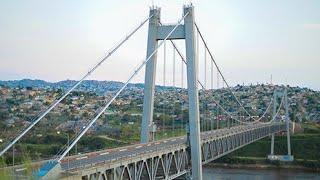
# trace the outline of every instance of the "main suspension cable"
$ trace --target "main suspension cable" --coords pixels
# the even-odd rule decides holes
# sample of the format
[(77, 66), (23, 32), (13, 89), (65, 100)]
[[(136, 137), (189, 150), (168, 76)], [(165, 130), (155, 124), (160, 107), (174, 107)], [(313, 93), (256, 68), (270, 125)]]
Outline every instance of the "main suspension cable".
[(278, 115), (280, 111), (282, 106), (283, 106), (283, 102), (285, 98), (284, 99), (284, 95), (281, 99), (281, 101), (279, 107), (276, 112), (272, 119), (273, 120), (271, 120), (268, 122), (261, 122), (261, 124), (269, 124), (274, 121), (275, 121), (275, 120)]
[[(258, 121), (250, 122), (244, 122), (240, 120), (234, 118), (234, 114), (233, 116), (232, 113), (228, 112), (224, 107), (220, 105), (220, 103), (214, 99), (213, 98), (214, 103), (219, 107), (229, 116), (236, 121), (240, 123), (249, 124), (253, 124), (257, 122)], [(177, 52), (183, 62), (183, 63), (187, 65), (187, 62), (185, 58), (180, 51), (176, 45), (171, 39), (170, 41), (172, 44), (174, 48)], [(205, 87), (204, 86), (199, 79), (197, 80), (202, 89), (205, 90)], [(267, 109), (267, 111), (270, 107), (271, 101)], [(262, 119), (258, 119), (259, 121)]]
[(253, 117), (252, 116), (245, 108), (239, 100), (235, 95), (231, 89), (220, 69), (215, 61), (211, 52), (207, 45), (207, 44), (204, 39), (204, 38), (201, 33), (196, 23), (195, 22), (195, 26), (197, 30), (198, 34), (199, 34), (202, 41), (209, 54), (211, 59), (214, 63), (223, 81), (226, 85), (232, 94), (235, 98), (237, 102), (244, 110), (249, 117)]
[[(206, 41), (204, 39), (203, 35), (201, 33), (199, 28), (197, 24), (195, 22), (195, 26), (197, 30), (198, 34), (199, 34), (202, 41), (210, 56), (211, 60), (215, 65), (217, 69), (217, 70), (221, 77), (223, 81), (224, 82), (231, 93), (236, 100), (237, 102), (249, 117), (249, 119), (251, 118), (256, 122), (261, 120), (263, 116), (257, 119), (253, 118), (253, 117), (246, 109), (243, 105), (238, 98), (231, 89), (230, 85), (229, 85), (221, 71), (219, 67), (214, 59), (214, 58), (210, 50), (207, 45)], [(270, 103), (269, 106), (271, 103), (270, 101)], [(268, 109), (267, 107), (267, 109), (266, 112)]]
[[(177, 47), (175, 43), (171, 40), (170, 40), (173, 46), (176, 50), (181, 59), (185, 64), (186, 65), (187, 65), (187, 61), (186, 60), (180, 51)], [(218, 106), (230, 116), (232, 116), (230, 112), (226, 111), (214, 98), (213, 100), (217, 105)], [(201, 89), (205, 90), (205, 87), (204, 86), (199, 79), (197, 80), (199, 84), (201, 87)], [(240, 122), (242, 121), (236, 120)]]
[(61, 155), (61, 156), (54, 160), (60, 162), (73, 147), (79, 140), (88, 130), (96, 121), (110, 105), (119, 95), (131, 81), (151, 58), (158, 50), (171, 35), (182, 22), (184, 19), (189, 13), (187, 12), (178, 22), (174, 27), (168, 34), (165, 38), (155, 49), (146, 60), (142, 62), (142, 63), (134, 72), (129, 78), (126, 82), (116, 93), (95, 117), (90, 122), (81, 132), (77, 137), (70, 145)]

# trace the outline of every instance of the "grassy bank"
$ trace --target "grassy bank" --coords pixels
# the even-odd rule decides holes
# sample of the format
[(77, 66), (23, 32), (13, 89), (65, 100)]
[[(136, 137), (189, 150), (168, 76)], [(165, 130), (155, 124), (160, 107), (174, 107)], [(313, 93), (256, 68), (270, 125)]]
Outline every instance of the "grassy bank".
[[(217, 163), (222, 164), (226, 163), (232, 165), (236, 164), (249, 165), (255, 164), (257, 165), (272, 165), (276, 167), (286, 167), (290, 166), (303, 167), (315, 170), (320, 170), (320, 127), (314, 124), (302, 124), (303, 132), (298, 133), (291, 136), (292, 153), (294, 156), (294, 161), (290, 163), (286, 163), (275, 161), (271, 162), (266, 158), (269, 153), (270, 155), (270, 143), (271, 141), (269, 137), (253, 143), (223, 157), (213, 162), (213, 164)], [(275, 154), (282, 155), (287, 153), (287, 143), (286, 136), (276, 136), (275, 141)]]

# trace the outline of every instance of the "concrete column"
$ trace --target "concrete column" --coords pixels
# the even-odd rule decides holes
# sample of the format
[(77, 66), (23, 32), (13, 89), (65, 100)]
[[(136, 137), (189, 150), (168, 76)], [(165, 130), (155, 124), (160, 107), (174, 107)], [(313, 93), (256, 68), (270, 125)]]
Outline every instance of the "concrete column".
[(200, 138), (199, 108), (198, 85), (197, 81), (198, 79), (198, 60), (196, 55), (195, 46), (195, 42), (194, 13), (194, 9), (192, 5), (190, 6), (184, 6), (184, 14), (189, 13), (186, 17), (184, 21), (185, 25), (185, 38), (186, 48), (187, 70), (187, 80), (189, 104), (189, 126), (188, 139), (191, 150), (192, 180), (202, 180), (202, 172)]
[(287, 88), (285, 90), (285, 107), (286, 123), (287, 139), (287, 145), (288, 151), (288, 155), (291, 156), (291, 150), (290, 135), (290, 122), (288, 109), (289, 107), (288, 103)]
[[(144, 99), (143, 106), (143, 113), (141, 129), (141, 143), (146, 143), (153, 139), (154, 136), (151, 130), (153, 122), (154, 95), (155, 88), (156, 68), (157, 54), (155, 53), (152, 57), (147, 63), (146, 65), (145, 76)], [(157, 39), (157, 35), (160, 18), (160, 9), (158, 8), (152, 8), (149, 13), (151, 17), (152, 14), (153, 16), (149, 21), (148, 39), (147, 50), (147, 58), (151, 55), (156, 48), (158, 44)]]
[[(272, 117), (273, 119), (276, 114), (277, 108), (277, 96), (276, 91), (273, 96), (273, 115)], [(275, 135), (276, 134), (272, 133), (271, 138), (271, 150), (270, 155), (274, 155), (274, 141)]]

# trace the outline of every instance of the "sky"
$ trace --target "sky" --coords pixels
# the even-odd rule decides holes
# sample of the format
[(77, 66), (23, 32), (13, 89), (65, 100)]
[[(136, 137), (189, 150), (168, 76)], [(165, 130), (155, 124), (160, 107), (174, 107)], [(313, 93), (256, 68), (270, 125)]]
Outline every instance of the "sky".
[[(69, 79), (78, 80), (95, 65), (120, 40), (147, 17), (149, 9), (152, 4), (161, 7), (161, 23), (175, 23), (181, 18), (183, 5), (192, 2), (195, 7), (195, 18), (198, 25), (228, 82), (232, 85), (241, 84), (271, 83), (271, 76), (273, 84), (287, 84), (320, 90), (319, 68), (320, 64), (320, 0), (201, 0), (195, 1), (175, 0), (137, 0), (133, 1), (125, 0), (112, 1), (108, 0), (31, 0), (25, 1), (13, 0), (7, 1), (0, 1), (0, 80), (8, 80), (28, 78), (33, 79), (41, 79), (54, 82)], [(147, 24), (136, 34), (95, 72), (89, 79), (126, 81), (138, 63), (145, 59), (147, 42)], [(173, 83), (173, 63), (173, 49), (167, 43), (166, 76), (163, 75), (164, 49), (159, 49), (157, 76), (156, 80), (157, 84), (164, 84), (163, 78), (167, 86)], [(181, 79), (186, 77), (181, 72), (181, 62), (176, 57), (175, 66), (175, 85), (181, 86)], [(199, 51), (199, 78), (204, 83), (204, 66), (203, 49), (200, 42)], [(144, 82), (144, 70), (137, 75), (133, 82)], [(177, 45), (184, 52), (184, 43), (180, 40)], [(217, 79), (213, 78), (215, 87)], [(208, 77), (210, 72), (206, 71)]]

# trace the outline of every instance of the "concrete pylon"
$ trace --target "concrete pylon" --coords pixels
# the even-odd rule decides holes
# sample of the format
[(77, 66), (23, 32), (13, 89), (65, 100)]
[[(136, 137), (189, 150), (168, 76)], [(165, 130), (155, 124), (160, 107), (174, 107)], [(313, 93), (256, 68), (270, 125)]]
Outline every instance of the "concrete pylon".
[[(155, 53), (152, 57), (147, 63), (146, 65), (145, 76), (144, 99), (143, 106), (143, 113), (141, 129), (141, 143), (146, 143), (153, 139), (154, 137), (153, 116), (154, 102), (155, 81), (156, 75), (157, 54)], [(155, 7), (151, 8), (148, 16), (152, 16), (149, 21), (148, 39), (147, 50), (147, 57), (149, 57), (153, 52), (156, 48), (158, 44), (157, 37), (159, 24), (160, 22), (160, 9)]]
[[(183, 13), (185, 17), (183, 25), (178, 25), (173, 33), (168, 37), (169, 32), (176, 26), (174, 25), (160, 25), (160, 9), (153, 7), (150, 11), (150, 15), (153, 15), (149, 23), (148, 37), (147, 58), (151, 55), (158, 45), (157, 41), (166, 39), (169, 40), (184, 39), (186, 47), (187, 71), (187, 77), (189, 105), (189, 118), (187, 131), (189, 147), (189, 151), (191, 156), (191, 164), (192, 168), (191, 175), (194, 180), (202, 180), (202, 161), (201, 157), (200, 134), (199, 106), (198, 87), (198, 63), (195, 40), (195, 28), (194, 7), (190, 5), (188, 6), (184, 6)], [(141, 142), (144, 143), (154, 140), (155, 126), (153, 122), (154, 93), (155, 89), (156, 65), (157, 57), (155, 53), (146, 66), (145, 77), (144, 99), (143, 106), (143, 112), (141, 132)]]
[(294, 157), (292, 156), (291, 155), (291, 148), (290, 133), (290, 124), (289, 111), (288, 96), (287, 89), (286, 87), (284, 96), (285, 98), (285, 115), (287, 136), (287, 153), (288, 157)]
[[(278, 92), (274, 92), (273, 99), (273, 111), (272, 118), (275, 118), (277, 109), (277, 95), (276, 93)], [(271, 146), (270, 155), (274, 155), (274, 143), (275, 133), (272, 133), (271, 138)]]
[(276, 160), (281, 161), (286, 161), (286, 162), (295, 160), (293, 155), (292, 157), (291, 150), (290, 131), (290, 125), (289, 112), (289, 108), (287, 92), (287, 87), (286, 89), (285, 87), (284, 92), (275, 92), (274, 95), (273, 99), (274, 103), (273, 112), (273, 118), (275, 118), (274, 116), (276, 115), (277, 107), (277, 101), (278, 97), (279, 97), (283, 98), (284, 102), (285, 114), (286, 132), (287, 140), (287, 155), (275, 155), (274, 150), (274, 139), (275, 137), (274, 132), (271, 136), (271, 151), (269, 156), (268, 154), (268, 159), (272, 161)]
[(202, 165), (200, 139), (200, 122), (199, 113), (198, 80), (198, 61), (196, 53), (195, 40), (195, 31), (194, 6), (184, 6), (184, 14), (188, 13), (185, 19), (185, 38), (186, 48), (187, 70), (187, 79), (189, 106), (189, 130), (188, 135), (189, 145), (191, 150), (190, 155), (191, 153), (192, 179), (202, 180)]

